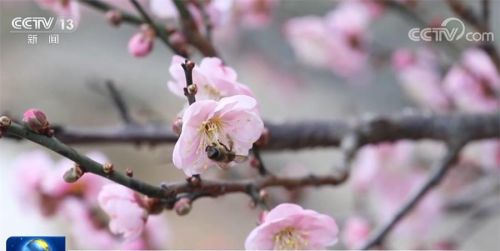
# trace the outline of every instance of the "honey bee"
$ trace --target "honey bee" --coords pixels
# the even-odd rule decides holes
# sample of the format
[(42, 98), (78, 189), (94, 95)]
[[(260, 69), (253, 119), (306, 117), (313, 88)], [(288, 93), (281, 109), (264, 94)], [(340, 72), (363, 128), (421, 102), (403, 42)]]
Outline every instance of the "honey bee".
[(231, 162), (241, 163), (247, 160), (249, 157), (241, 155), (237, 155), (232, 151), (233, 145), (233, 141), (229, 139), (229, 147), (219, 141), (207, 146), (205, 150), (207, 154), (208, 158), (216, 162), (220, 167), (224, 169), (228, 167)]

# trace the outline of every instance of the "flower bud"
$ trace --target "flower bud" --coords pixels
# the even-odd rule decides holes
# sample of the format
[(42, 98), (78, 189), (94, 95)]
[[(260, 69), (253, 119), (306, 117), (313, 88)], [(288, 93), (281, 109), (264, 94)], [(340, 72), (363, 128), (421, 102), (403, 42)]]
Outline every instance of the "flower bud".
[(181, 134), (182, 128), (182, 118), (178, 117), (173, 121), (172, 125), (172, 129), (175, 134), (179, 136)]
[(0, 116), (0, 137), (2, 136), (4, 129), (5, 129), (10, 126), (12, 122), (10, 118), (6, 116), (2, 116), (1, 118)]
[(122, 23), (123, 19), (123, 16), (121, 12), (116, 10), (111, 10), (107, 12), (106, 12), (105, 16), (109, 23), (114, 26), (118, 26)]
[(131, 168), (127, 168), (126, 171), (126, 175), (129, 177), (133, 177), (133, 170)]
[(153, 47), (154, 36), (154, 32), (150, 32), (149, 30), (143, 30), (133, 35), (129, 41), (128, 46), (128, 50), (131, 55), (135, 57), (142, 57), (146, 56), (152, 51)]
[(64, 173), (63, 178), (67, 183), (73, 183), (77, 181), (83, 174), (83, 172), (78, 164), (76, 166), (68, 170)]
[(192, 84), (187, 87), (187, 93), (190, 95), (194, 95), (192, 96), (196, 95), (198, 89), (196, 84)]
[(114, 167), (113, 164), (109, 163), (105, 163), (103, 166), (103, 169), (104, 173), (109, 174), (113, 172), (114, 171)]
[(158, 214), (162, 212), (164, 207), (163, 206), (162, 202), (157, 198), (153, 198), (145, 196), (144, 195), (143, 201), (144, 207), (148, 212), (150, 214)]
[(45, 114), (41, 111), (37, 109), (28, 109), (23, 115), (23, 120), (28, 128), (37, 133), (43, 134), (48, 132), (50, 128), (49, 127), (49, 123)]
[(189, 213), (191, 209), (191, 200), (187, 198), (181, 198), (175, 203), (174, 208), (177, 214), (183, 216), (181, 215), (185, 215)]

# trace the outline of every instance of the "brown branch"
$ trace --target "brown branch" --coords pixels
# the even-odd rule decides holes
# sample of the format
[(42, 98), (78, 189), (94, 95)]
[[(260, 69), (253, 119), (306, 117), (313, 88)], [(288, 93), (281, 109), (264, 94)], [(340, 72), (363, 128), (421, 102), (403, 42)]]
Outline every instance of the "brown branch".
[(366, 250), (382, 243), (385, 238), (390, 232), (407, 214), (411, 212), (425, 196), (429, 192), (441, 181), (456, 160), (460, 151), (466, 142), (461, 140), (459, 141), (454, 141), (448, 145), (448, 151), (444, 159), (440, 162), (424, 184), (412, 195), (410, 197), (394, 215), (394, 216), (381, 226), (379, 229), (375, 230), (361, 249)]
[[(138, 10), (142, 16), (142, 18), (122, 10), (119, 10), (123, 22), (128, 23), (134, 25), (141, 25), (147, 23), (154, 29), (156, 33), (158, 38), (170, 49), (175, 53), (184, 57), (190, 57), (186, 53), (178, 49), (170, 43), (168, 38), (169, 36), (164, 28), (163, 29), (164, 25), (154, 22), (147, 14), (139, 4), (140, 11), (138, 8)], [(83, 4), (87, 5), (87, 6), (102, 12), (107, 12), (113, 10), (117, 10), (114, 6), (98, 0), (78, 0)], [(133, 3), (136, 8), (138, 7)]]
[(121, 94), (111, 80), (107, 80), (109, 81), (106, 81), (106, 85), (109, 91), (111, 97), (119, 113), (121, 120), (126, 124), (130, 124), (134, 122), (130, 116), (130, 114), (127, 106)]
[(56, 138), (36, 133), (22, 125), (11, 121), (8, 117), (4, 116), (0, 118), (0, 127), (2, 134), (25, 138), (59, 154), (75, 162), (82, 168), (84, 172), (92, 173), (109, 179), (117, 183), (128, 187), (147, 196), (162, 199), (167, 203), (167, 207), (171, 208), (177, 199), (181, 196), (192, 194), (197, 197), (215, 197), (231, 193), (245, 193), (252, 196), (255, 191), (259, 191), (264, 188), (280, 186), (289, 189), (308, 186), (337, 185), (343, 183), (347, 178), (347, 173), (343, 173), (336, 175), (315, 176), (311, 175), (300, 178), (283, 178), (272, 176), (268, 176), (253, 180), (229, 181), (223, 181), (199, 180), (199, 184), (194, 184), (185, 181), (170, 184), (166, 183), (160, 186), (154, 186), (121, 173), (115, 170), (107, 173), (103, 165), (79, 153)]
[[(378, 116), (371, 120), (362, 120), (352, 123), (347, 123), (341, 120), (276, 123), (266, 122), (265, 126), (269, 131), (269, 142), (262, 146), (260, 150), (295, 150), (314, 147), (337, 147), (344, 138), (355, 130), (358, 132), (361, 145), (404, 139), (417, 140), (429, 139), (442, 141), (458, 137), (465, 137), (469, 140), (479, 140), (489, 138), (497, 138), (500, 134), (500, 118), (498, 114), (493, 113), (489, 114), (449, 114), (443, 115), (421, 114), (402, 114), (391, 116)], [(56, 138), (67, 144), (114, 143), (146, 143), (150, 144), (175, 143), (178, 137), (165, 124), (129, 125), (117, 127), (92, 128), (74, 128), (54, 125)]]
[(184, 89), (184, 94), (186, 97), (190, 106), (192, 104), (196, 101), (195, 96), (197, 92), (197, 86), (193, 83), (193, 79), (192, 72), (194, 68), (195, 64), (194, 62), (186, 59), (185, 63), (181, 64), (182, 67), (184, 71), (186, 80), (186, 86)]
[(218, 54), (212, 43), (203, 36), (200, 32), (194, 19), (186, 6), (186, 1), (180, 0), (174, 0), (175, 5), (180, 15), (180, 20), (182, 25), (183, 31), (189, 43), (199, 50), (204, 56), (209, 57), (214, 57), (218, 56)]

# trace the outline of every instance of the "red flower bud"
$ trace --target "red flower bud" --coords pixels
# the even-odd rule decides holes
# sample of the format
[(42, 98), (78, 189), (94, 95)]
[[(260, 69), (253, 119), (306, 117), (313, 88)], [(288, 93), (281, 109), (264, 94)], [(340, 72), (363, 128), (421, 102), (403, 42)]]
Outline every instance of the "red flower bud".
[(48, 132), (50, 128), (48, 127), (50, 126), (46, 116), (43, 112), (37, 109), (28, 109), (23, 115), (23, 122), (25, 122), (28, 128), (35, 132), (42, 134), (44, 134)]

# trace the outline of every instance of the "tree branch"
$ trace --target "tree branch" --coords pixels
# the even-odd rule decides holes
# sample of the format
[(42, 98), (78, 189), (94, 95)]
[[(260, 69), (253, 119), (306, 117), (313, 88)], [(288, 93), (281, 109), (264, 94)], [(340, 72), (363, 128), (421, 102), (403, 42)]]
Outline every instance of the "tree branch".
[(106, 85), (110, 93), (110, 95), (117, 109), (122, 120), (125, 124), (129, 124), (133, 123), (133, 121), (131, 117), (127, 106), (120, 93), (117, 89), (113, 82), (111, 80), (107, 80), (109, 81), (106, 81)]
[[(261, 147), (261, 150), (295, 150), (314, 147), (337, 147), (345, 136), (357, 131), (361, 145), (404, 139), (416, 140), (429, 139), (442, 141), (458, 137), (467, 138), (467, 140), (479, 140), (489, 138), (497, 138), (500, 134), (500, 118), (498, 114), (493, 113), (489, 114), (449, 114), (443, 115), (421, 114), (402, 114), (391, 116), (378, 116), (368, 121), (362, 119), (349, 124), (342, 120), (277, 123), (266, 122), (265, 126), (269, 131), (269, 140), (267, 144)], [(146, 143), (150, 144), (175, 143), (178, 137), (163, 123), (144, 125), (129, 125), (117, 127), (108, 127), (91, 129), (66, 127), (54, 125), (55, 136), (64, 143), (71, 144), (108, 143)]]
[[(121, 14), (123, 22), (129, 23), (133, 25), (139, 25), (147, 23), (154, 29), (156, 33), (158, 38), (170, 49), (175, 53), (184, 57), (190, 57), (187, 54), (179, 50), (173, 46), (170, 42), (168, 38), (169, 36), (166, 32), (162, 25), (153, 21), (139, 4), (139, 8), (134, 4), (135, 0), (131, 0), (133, 5), (134, 5), (142, 16), (142, 18), (136, 16), (130, 13), (128, 13), (122, 10), (119, 10)], [(114, 6), (98, 0), (80, 0), (78, 1), (90, 7), (103, 12), (107, 12), (113, 10), (117, 10)]]
[(180, 15), (180, 20), (182, 25), (183, 31), (189, 43), (199, 50), (204, 56), (209, 57), (214, 57), (218, 56), (218, 54), (212, 43), (208, 40), (200, 33), (196, 22), (189, 11), (185, 4), (185, 1), (181, 0), (174, 0), (174, 3)]
[(448, 151), (443, 159), (434, 170), (434, 172), (420, 188), (419, 190), (414, 193), (400, 209), (396, 212), (394, 216), (371, 235), (366, 243), (362, 246), (361, 250), (366, 250), (381, 243), (390, 232), (407, 214), (411, 212), (425, 196), (430, 191), (441, 181), (456, 160), (460, 151), (466, 142), (463, 141), (454, 141), (448, 145)]

